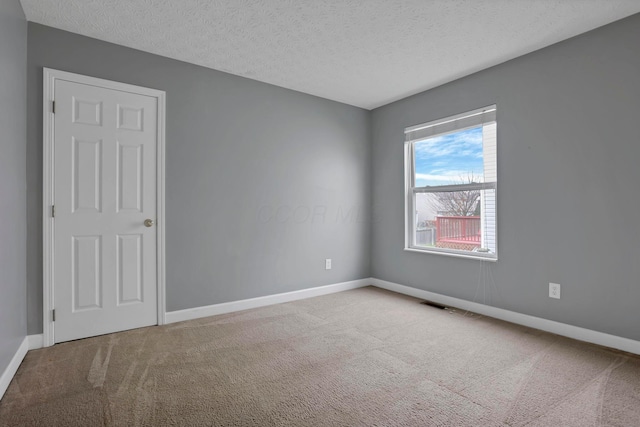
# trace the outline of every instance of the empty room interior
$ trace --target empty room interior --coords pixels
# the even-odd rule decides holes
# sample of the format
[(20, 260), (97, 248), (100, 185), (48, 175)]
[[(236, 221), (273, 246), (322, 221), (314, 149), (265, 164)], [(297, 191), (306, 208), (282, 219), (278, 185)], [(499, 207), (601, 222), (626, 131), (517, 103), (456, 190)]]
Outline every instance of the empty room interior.
[(636, 426), (640, 426), (640, 166), (640, 4), (637, 0), (319, 1), (185, 0), (0, 0), (0, 426)]

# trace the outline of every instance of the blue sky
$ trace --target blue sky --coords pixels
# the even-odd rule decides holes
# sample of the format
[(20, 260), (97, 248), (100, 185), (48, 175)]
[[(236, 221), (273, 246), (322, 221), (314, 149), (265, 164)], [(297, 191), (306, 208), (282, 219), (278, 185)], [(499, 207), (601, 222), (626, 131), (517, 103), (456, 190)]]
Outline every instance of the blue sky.
[(475, 182), (483, 182), (482, 135), (482, 126), (469, 129), (424, 140), (414, 144), (415, 159), (416, 187), (428, 185), (433, 186), (466, 183), (469, 176), (473, 176)]

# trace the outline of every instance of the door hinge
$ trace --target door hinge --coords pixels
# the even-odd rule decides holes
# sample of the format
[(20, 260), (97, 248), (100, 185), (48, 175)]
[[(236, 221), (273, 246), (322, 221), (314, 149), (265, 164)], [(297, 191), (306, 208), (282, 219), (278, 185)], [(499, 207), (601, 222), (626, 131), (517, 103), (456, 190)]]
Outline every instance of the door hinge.
[(52, 113), (55, 114), (55, 101), (52, 101)]
[(52, 321), (54, 322), (56, 321), (55, 310), (54, 308), (52, 311)]
[(51, 217), (54, 218), (55, 218), (55, 205), (52, 205), (51, 208)]

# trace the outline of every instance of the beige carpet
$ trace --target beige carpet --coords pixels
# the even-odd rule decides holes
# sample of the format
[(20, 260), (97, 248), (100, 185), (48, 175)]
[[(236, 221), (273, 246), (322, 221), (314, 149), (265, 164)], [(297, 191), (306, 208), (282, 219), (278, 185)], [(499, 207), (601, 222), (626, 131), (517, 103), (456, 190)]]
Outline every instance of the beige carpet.
[(640, 426), (640, 358), (465, 312), (449, 312), (420, 304), (414, 299), (370, 287), (301, 301), (159, 327), (153, 327), (77, 341), (29, 352), (0, 404), (0, 425), (10, 426), (416, 426)]

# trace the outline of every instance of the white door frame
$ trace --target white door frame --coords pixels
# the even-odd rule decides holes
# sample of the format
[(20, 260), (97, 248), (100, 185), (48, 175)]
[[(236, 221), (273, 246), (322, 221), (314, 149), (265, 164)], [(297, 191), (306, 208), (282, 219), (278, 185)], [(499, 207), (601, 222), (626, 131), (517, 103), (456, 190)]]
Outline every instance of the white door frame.
[(43, 256), (43, 347), (51, 346), (55, 343), (53, 314), (54, 304), (54, 270), (54, 220), (52, 216), (52, 207), (55, 203), (54, 192), (54, 152), (53, 148), (54, 136), (54, 109), (55, 87), (56, 79), (138, 94), (157, 98), (157, 202), (156, 213), (157, 223), (156, 227), (157, 239), (157, 319), (158, 325), (165, 324), (166, 307), (165, 302), (165, 227), (164, 223), (165, 203), (165, 103), (166, 95), (164, 91), (142, 87), (51, 69), (44, 67), (43, 72)]

